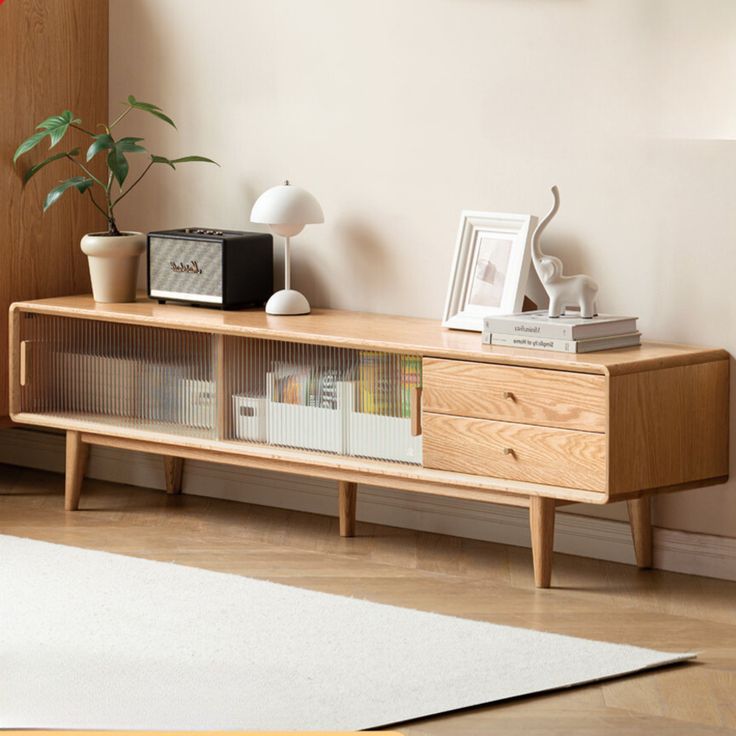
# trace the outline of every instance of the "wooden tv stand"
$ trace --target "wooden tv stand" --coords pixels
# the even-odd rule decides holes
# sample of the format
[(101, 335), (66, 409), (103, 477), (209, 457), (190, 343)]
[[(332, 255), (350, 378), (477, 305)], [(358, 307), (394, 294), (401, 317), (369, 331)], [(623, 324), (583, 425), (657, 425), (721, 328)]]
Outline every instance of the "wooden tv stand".
[(133, 304), (97, 305), (88, 295), (17, 303), (11, 307), (11, 416), (17, 422), (67, 430), (66, 509), (77, 509), (89, 445), (112, 446), (164, 455), (168, 492), (179, 492), (183, 459), (197, 459), (337, 480), (341, 535), (354, 535), (357, 484), (388, 486), (407, 491), (529, 508), (536, 586), (550, 586), (555, 508), (564, 504), (627, 501), (638, 566), (652, 566), (650, 495), (720, 483), (728, 478), (729, 357), (726, 351), (656, 343), (580, 356), (482, 345), (478, 334), (442, 329), (437, 321), (323, 309), (298, 317), (273, 317), (259, 311), (226, 312), (159, 304), (143, 299)]

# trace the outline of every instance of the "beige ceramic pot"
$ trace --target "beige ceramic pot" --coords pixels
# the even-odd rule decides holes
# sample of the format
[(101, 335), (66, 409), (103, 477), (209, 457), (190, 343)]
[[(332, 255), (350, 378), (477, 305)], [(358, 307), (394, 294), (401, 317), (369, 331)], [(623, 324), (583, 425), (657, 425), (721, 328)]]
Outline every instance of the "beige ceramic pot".
[(85, 235), (81, 241), (81, 249), (87, 255), (94, 300), (101, 303), (122, 303), (135, 301), (139, 260), (146, 247), (146, 236), (137, 232), (127, 232), (120, 236), (110, 236), (105, 233), (93, 233)]

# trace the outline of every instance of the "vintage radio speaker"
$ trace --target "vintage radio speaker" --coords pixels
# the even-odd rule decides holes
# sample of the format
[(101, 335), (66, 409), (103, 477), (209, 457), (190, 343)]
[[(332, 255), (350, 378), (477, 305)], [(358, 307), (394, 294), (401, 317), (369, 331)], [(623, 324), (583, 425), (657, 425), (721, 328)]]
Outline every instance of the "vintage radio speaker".
[(148, 296), (162, 303), (170, 300), (228, 309), (264, 304), (273, 292), (273, 240), (270, 234), (197, 228), (186, 228), (148, 233)]

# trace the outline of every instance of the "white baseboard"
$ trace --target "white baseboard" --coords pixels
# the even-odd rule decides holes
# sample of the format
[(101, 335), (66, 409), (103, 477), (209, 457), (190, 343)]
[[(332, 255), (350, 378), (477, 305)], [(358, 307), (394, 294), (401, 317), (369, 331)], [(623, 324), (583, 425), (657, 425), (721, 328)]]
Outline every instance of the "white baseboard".
[[(389, 489), (363, 486), (359, 492), (358, 519), (370, 522), (526, 547), (530, 546), (528, 517), (525, 509), (407, 493)], [(336, 515), (336, 483), (318, 479), (187, 460), (183, 492), (193, 494), (329, 515)], [(658, 569), (736, 581), (736, 539), (658, 528), (654, 529), (654, 561)], [(631, 564), (634, 558), (628, 523), (589, 517), (562, 511), (556, 515), (555, 550), (562, 553)], [(21, 429), (0, 430), (0, 462), (59, 472), (64, 469), (64, 435), (54, 433)], [(135, 453), (135, 461), (131, 463), (131, 453), (112, 448), (94, 447), (88, 471), (89, 477), (151, 488), (164, 488), (162, 461), (158, 456)]]

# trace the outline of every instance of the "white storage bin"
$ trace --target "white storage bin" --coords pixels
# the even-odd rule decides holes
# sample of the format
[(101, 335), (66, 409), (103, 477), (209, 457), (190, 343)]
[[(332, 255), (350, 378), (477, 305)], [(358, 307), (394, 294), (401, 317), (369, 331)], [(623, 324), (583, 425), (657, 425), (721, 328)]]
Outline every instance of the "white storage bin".
[(182, 379), (180, 383), (179, 402), (179, 422), (187, 426), (206, 429), (214, 427), (216, 419), (216, 390), (214, 381), (198, 379)]
[(349, 415), (348, 428), (348, 454), (358, 456), (417, 464), (422, 464), (422, 436), (411, 436), (411, 418), (396, 417), (350, 411)]
[(233, 431), (236, 439), (257, 442), (266, 442), (268, 437), (268, 399), (261, 397), (253, 397), (237, 394), (232, 396), (233, 422)]
[(345, 454), (347, 428), (346, 424), (347, 414), (345, 410), (347, 399), (351, 392), (352, 384), (348, 382), (337, 381), (335, 385), (336, 391), (336, 409), (273, 401), (273, 374), (267, 374), (268, 396), (268, 442), (272, 444), (341, 454)]

